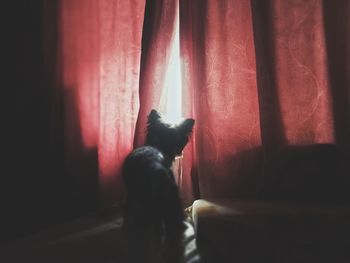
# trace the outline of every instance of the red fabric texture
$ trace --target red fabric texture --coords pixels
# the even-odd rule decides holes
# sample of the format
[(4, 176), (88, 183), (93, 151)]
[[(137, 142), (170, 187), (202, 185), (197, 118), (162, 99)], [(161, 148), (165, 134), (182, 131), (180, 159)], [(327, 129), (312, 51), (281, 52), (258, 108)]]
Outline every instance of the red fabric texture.
[(146, 1), (142, 40), (142, 49), (140, 71), (139, 93), (140, 105), (134, 141), (134, 146), (137, 147), (144, 144), (147, 119), (147, 115), (150, 113), (151, 109), (156, 109), (161, 112), (165, 111), (161, 106), (161, 99), (165, 89), (165, 80), (170, 59), (171, 48), (175, 37), (175, 27), (178, 5), (178, 1), (168, 0), (156, 0), (154, 1)]
[(185, 84), (192, 100), (184, 105), (192, 109), (196, 122), (194, 137), (195, 141), (194, 153), (196, 161), (196, 169), (192, 174), (193, 178), (199, 180), (199, 189), (201, 197), (216, 196), (229, 196), (243, 190), (242, 183), (238, 182), (255, 175), (254, 165), (258, 160), (258, 148), (261, 146), (258, 99), (256, 87), (255, 60), (251, 13), (249, 1), (182, 1), (181, 13), (180, 17), (181, 47), (185, 78)]
[[(166, 92), (169, 87), (166, 86), (166, 76), (171, 57), (171, 54), (176, 31), (176, 24), (179, 18), (179, 2), (171, 0), (159, 0), (155, 1), (146, 1), (145, 16), (142, 39), (142, 46), (139, 93), (140, 101), (140, 107), (135, 134), (134, 147), (144, 145), (147, 117), (151, 109), (156, 109), (162, 113), (165, 113)], [(199, 192), (194, 187), (197, 185), (191, 176), (193, 160), (193, 148), (192, 139), (186, 147), (184, 154), (184, 160), (175, 161), (173, 168), (178, 185), (185, 204), (190, 205), (194, 197), (194, 192)], [(189, 110), (190, 104), (186, 107), (183, 107), (183, 111), (182, 116), (186, 118), (193, 117), (193, 112)], [(187, 98), (189, 97), (187, 86), (183, 85), (183, 102), (192, 103)]]
[(183, 116), (196, 118), (195, 129), (190, 143), (186, 148), (183, 161), (183, 175), (179, 185), (185, 200), (201, 197), (251, 196), (256, 190), (256, 184), (263, 158), (269, 158), (286, 145), (329, 143), (350, 144), (350, 68), (349, 64), (350, 44), (350, 3), (345, 0), (333, 1), (293, 1), (271, 0), (264, 1), (214, 0), (162, 0), (150, 1), (134, 0), (130, 1), (110, 0), (61, 0), (59, 10), (59, 62), (62, 67), (60, 76), (62, 80), (65, 130), (64, 147), (66, 165), (78, 182), (86, 183), (86, 173), (99, 175), (100, 192), (105, 200), (121, 200), (123, 192), (120, 176), (120, 167), (127, 153), (144, 142), (147, 115), (153, 107), (162, 111), (161, 101), (172, 42), (174, 38), (177, 8), (180, 8), (180, 42), (183, 83)]
[(62, 0), (60, 8), (60, 38), (62, 66), (62, 74), (64, 94), (65, 120), (65, 151), (68, 169), (82, 184), (86, 183), (87, 173), (99, 173), (98, 180), (102, 199), (109, 201), (121, 200), (123, 194), (120, 173), (121, 165), (127, 153), (132, 150), (136, 120), (139, 107), (138, 97), (142, 28), (145, 2), (141, 0), (124, 1), (106, 0), (101, 1), (89, 0)]
[(198, 180), (198, 188), (202, 197), (252, 196), (256, 190), (262, 157), (269, 158), (286, 145), (293, 145), (321, 143), (337, 143), (349, 146), (349, 101), (349, 34), (350, 30), (348, 15), (350, 6), (348, 1), (337, 1), (331, 4), (326, 1), (284, 1), (280, 0), (258, 1), (201, 1), (180, 1), (181, 47), (186, 87), (189, 93), (186, 107), (193, 113), (196, 120), (194, 153), (196, 170), (192, 176)]

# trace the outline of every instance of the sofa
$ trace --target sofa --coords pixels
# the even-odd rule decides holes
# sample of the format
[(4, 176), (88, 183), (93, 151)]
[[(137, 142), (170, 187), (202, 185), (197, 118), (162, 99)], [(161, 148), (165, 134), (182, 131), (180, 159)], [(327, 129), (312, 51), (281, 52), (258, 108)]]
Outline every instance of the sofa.
[(219, 198), (205, 198), (197, 200), (193, 203), (191, 214), (195, 230), (198, 248), (204, 263), (218, 262), (223, 263), (228, 262), (247, 263), (252, 262), (287, 263), (334, 262), (341, 263), (350, 262), (350, 161), (348, 151), (335, 145), (327, 144), (286, 147), (265, 163), (260, 176), (259, 189), (255, 197), (247, 198), (223, 199)]

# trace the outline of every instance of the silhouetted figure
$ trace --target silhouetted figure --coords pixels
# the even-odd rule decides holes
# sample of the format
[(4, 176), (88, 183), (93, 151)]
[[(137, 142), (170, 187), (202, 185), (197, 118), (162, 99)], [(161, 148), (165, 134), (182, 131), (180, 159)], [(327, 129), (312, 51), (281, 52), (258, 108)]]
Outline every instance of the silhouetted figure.
[(123, 170), (123, 180), (127, 189), (127, 201), (124, 216), (124, 225), (126, 233), (128, 248), (128, 259), (130, 263), (144, 263), (171, 262), (175, 263), (184, 262), (184, 254), (182, 240), (184, 228), (184, 213), (173, 173), (171, 167), (175, 157), (181, 155), (184, 148), (187, 143), (194, 124), (194, 119), (187, 119), (177, 125), (171, 125), (163, 122), (158, 112), (152, 109), (148, 117), (148, 123), (146, 141), (146, 145), (138, 148), (129, 154), (124, 163)]

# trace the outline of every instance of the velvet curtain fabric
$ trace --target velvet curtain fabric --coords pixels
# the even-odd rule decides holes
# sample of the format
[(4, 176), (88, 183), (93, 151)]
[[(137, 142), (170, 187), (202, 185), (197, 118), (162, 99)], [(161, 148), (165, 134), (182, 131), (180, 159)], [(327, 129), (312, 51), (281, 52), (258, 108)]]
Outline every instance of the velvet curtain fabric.
[(319, 143), (336, 143), (349, 146), (350, 131), (349, 127), (350, 119), (349, 110), (350, 96), (350, 47), (349, 43), (350, 21), (348, 15), (350, 11), (349, 1), (293, 1), (271, 0), (266, 1), (202, 0), (187, 1), (183, 0), (180, 4), (180, 29), (184, 79), (190, 102), (185, 103), (188, 110), (192, 111), (196, 120), (194, 156), (196, 160), (192, 166), (198, 169), (191, 175), (198, 180), (198, 188), (202, 197), (210, 197), (253, 196), (256, 189), (261, 162), (272, 157), (282, 148), (287, 145), (299, 145)]

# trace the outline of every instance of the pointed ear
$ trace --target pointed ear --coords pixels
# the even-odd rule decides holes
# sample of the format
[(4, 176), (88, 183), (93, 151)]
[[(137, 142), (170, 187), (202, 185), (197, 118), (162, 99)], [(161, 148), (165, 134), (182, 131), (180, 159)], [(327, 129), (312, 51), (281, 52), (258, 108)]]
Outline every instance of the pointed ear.
[(192, 131), (195, 121), (194, 119), (186, 119), (181, 125), (181, 130), (187, 135), (189, 135)]
[(153, 108), (148, 116), (148, 124), (153, 124), (159, 122), (159, 121), (161, 118), (160, 114), (155, 110)]

